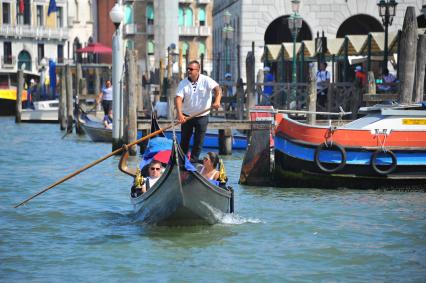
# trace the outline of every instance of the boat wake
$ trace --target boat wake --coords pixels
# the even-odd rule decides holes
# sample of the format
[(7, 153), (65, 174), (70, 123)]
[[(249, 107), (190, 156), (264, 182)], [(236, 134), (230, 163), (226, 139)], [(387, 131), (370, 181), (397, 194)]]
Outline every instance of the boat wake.
[(229, 213), (223, 214), (222, 212), (222, 218), (219, 219), (219, 223), (224, 224), (241, 225), (239, 224), (253, 223), (257, 224), (258, 223), (265, 223), (261, 220), (256, 218), (245, 218), (233, 213)]
[(216, 220), (217, 218), (218, 222), (219, 223), (223, 224), (227, 224), (238, 225), (248, 223), (265, 223), (261, 220), (256, 218), (245, 218), (234, 213), (224, 213), (221, 211), (211, 206), (207, 203), (206, 202), (202, 202), (202, 204), (206, 206), (213, 214)]

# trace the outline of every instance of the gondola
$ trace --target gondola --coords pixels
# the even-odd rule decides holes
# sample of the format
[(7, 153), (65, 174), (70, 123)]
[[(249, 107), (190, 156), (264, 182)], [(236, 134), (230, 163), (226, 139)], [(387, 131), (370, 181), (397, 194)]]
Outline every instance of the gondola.
[[(204, 178), (186, 158), (175, 138), (172, 140), (172, 149), (169, 161), (165, 171), (155, 185), (142, 195), (129, 194), (136, 216), (137, 220), (150, 224), (169, 225), (185, 225), (214, 224), (218, 222), (225, 213), (233, 213), (233, 199), (234, 197), (232, 188), (224, 185), (219, 186)], [(119, 169), (123, 172), (134, 177), (136, 176), (135, 172), (131, 172), (127, 167), (128, 151), (124, 151), (119, 164)]]
[(80, 126), (83, 130), (90, 138), (93, 142), (112, 142), (112, 129), (109, 129), (105, 128), (101, 120), (97, 119), (94, 117), (90, 115), (83, 112), (80, 116), (79, 121)]

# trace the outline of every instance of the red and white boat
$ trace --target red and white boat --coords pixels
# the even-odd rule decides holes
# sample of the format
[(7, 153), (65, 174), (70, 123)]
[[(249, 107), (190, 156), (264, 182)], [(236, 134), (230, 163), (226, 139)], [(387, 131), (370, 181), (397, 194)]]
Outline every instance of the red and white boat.
[(367, 107), (361, 110), (365, 111), (366, 116), (340, 126), (336, 126), (331, 122), (327, 125), (310, 125), (290, 118), (288, 114), (278, 112), (275, 116), (276, 123), (274, 152), (275, 156), (275, 185), (283, 187), (347, 188), (364, 189), (426, 189), (426, 104), (408, 107), (394, 106)]

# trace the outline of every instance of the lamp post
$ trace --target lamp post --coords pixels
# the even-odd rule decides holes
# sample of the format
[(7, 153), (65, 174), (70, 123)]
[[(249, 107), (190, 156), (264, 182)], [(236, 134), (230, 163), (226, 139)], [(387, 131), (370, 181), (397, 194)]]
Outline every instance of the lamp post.
[(230, 72), (230, 61), (229, 42), (233, 37), (233, 32), (234, 30), (232, 26), (230, 25), (231, 19), (232, 14), (227, 10), (224, 13), (224, 21), (225, 25), (223, 28), (222, 32), (222, 36), (225, 42), (225, 72), (228, 73)]
[(121, 40), (120, 25), (123, 18), (123, 10), (120, 4), (116, 3), (109, 13), (110, 19), (114, 24), (116, 29), (113, 36), (112, 45), (112, 76), (113, 98), (113, 113), (112, 148), (114, 150), (120, 147), (120, 140), (123, 137), (119, 135), (122, 131), (122, 112), (120, 84), (120, 73), (123, 64), (122, 60), (121, 51)]
[(381, 0), (376, 4), (378, 5), (379, 13), (382, 19), (382, 22), (385, 28), (385, 34), (384, 51), (384, 55), (382, 69), (382, 73), (384, 73), (384, 70), (387, 69), (388, 57), (388, 26), (392, 24), (393, 18), (395, 15), (397, 3), (395, 0)]
[(302, 26), (303, 19), (302, 18), (299, 14), (299, 10), (300, 2), (299, 0), (292, 0), (292, 8), (293, 14), (289, 17), (288, 22), (288, 26), (291, 32), (293, 40), (293, 47), (292, 70), (292, 98), (296, 98), (297, 91), (296, 89), (297, 77), (296, 54), (296, 45), (297, 37), (298, 33)]

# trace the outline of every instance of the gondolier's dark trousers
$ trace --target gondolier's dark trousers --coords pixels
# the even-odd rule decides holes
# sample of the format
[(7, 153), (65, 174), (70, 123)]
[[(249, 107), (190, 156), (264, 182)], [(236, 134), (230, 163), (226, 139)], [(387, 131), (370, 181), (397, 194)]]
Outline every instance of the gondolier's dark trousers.
[[(209, 120), (208, 116), (202, 116), (200, 117), (196, 117), (181, 125), (181, 138), (180, 145), (184, 153), (187, 154), (189, 149), (190, 140), (193, 133), (194, 133), (194, 141), (193, 146), (191, 152), (191, 162), (196, 162), (199, 160), (199, 156), (201, 152)], [(189, 115), (183, 114), (187, 117)], [(194, 132), (195, 129), (195, 134)]]
[(112, 100), (102, 100), (102, 105), (105, 115), (109, 115), (108, 114), (109, 109), (112, 109)]

